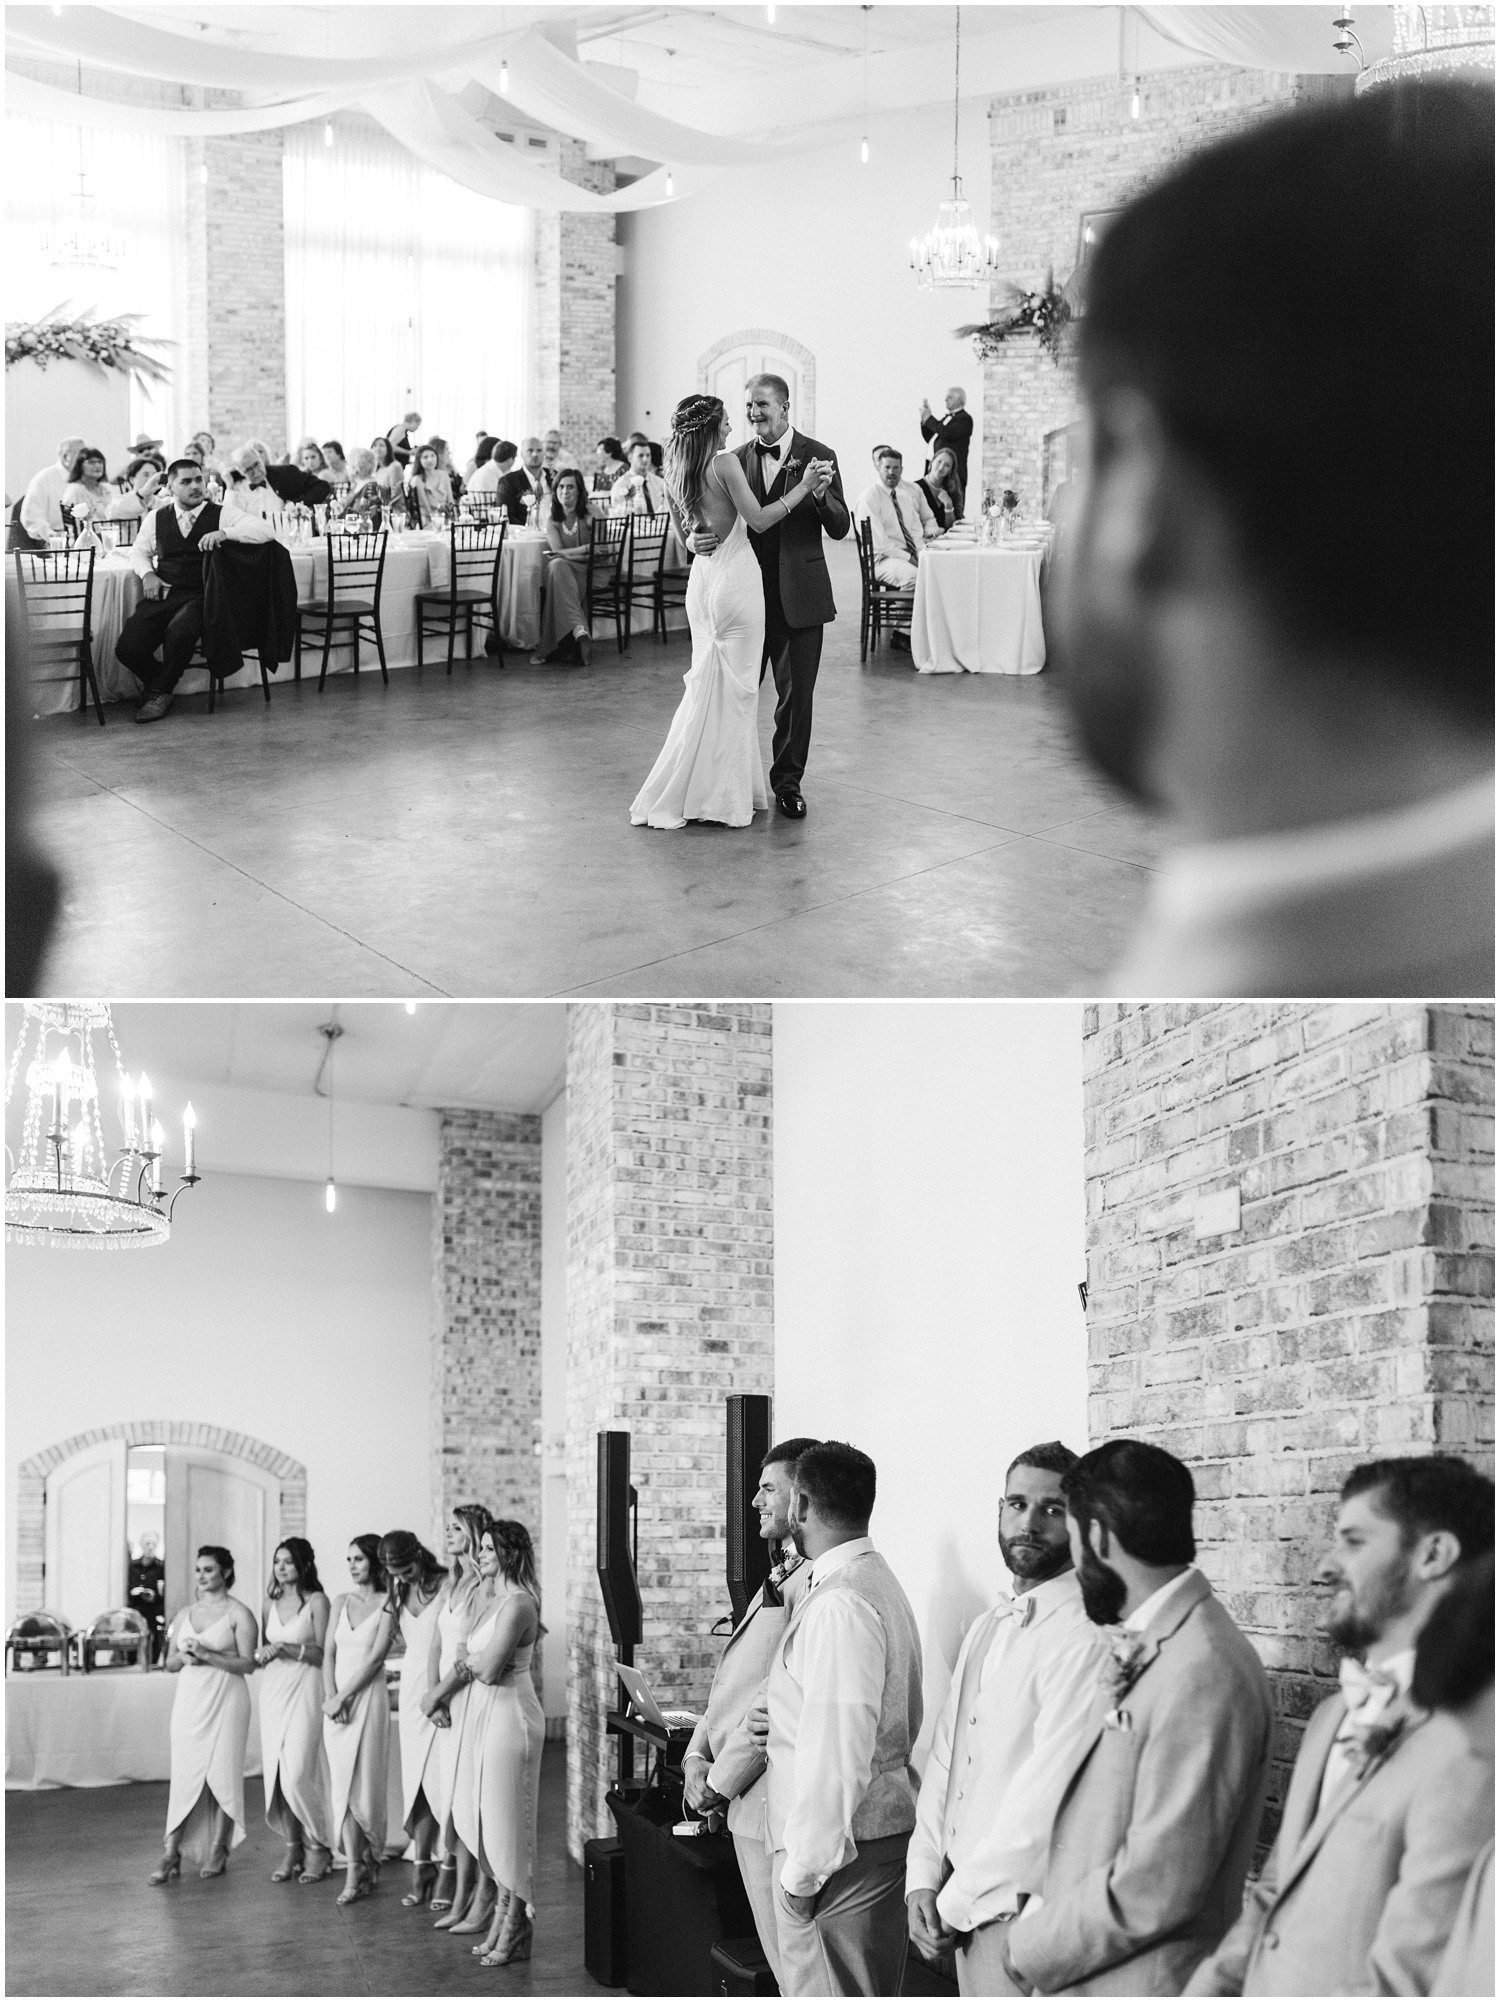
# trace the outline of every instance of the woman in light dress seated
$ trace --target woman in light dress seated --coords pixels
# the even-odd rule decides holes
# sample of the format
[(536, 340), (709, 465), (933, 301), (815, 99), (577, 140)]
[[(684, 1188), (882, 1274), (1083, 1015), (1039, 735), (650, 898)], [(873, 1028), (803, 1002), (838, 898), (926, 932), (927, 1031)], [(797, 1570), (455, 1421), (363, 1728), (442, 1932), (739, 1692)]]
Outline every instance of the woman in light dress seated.
[(373, 452), (367, 448), (355, 448), (350, 459), (350, 489), (341, 499), (331, 504), (330, 511), (353, 529), (379, 529), (382, 511), (389, 498), (387, 490), (382, 488), (377, 479)]
[(72, 513), (75, 521), (81, 524), (84, 519), (106, 515), (118, 495), (118, 490), (108, 482), (105, 456), (98, 448), (84, 446), (75, 456), (69, 471), (68, 482), (61, 497), (61, 506)]
[(590, 522), (582, 474), (573, 468), (558, 473), (550, 505), (545, 508), (543, 524), (548, 545), (541, 633), (531, 663), (539, 666), (555, 659), (590, 664), (590, 630), (584, 603), (590, 538)]
[(200, 1878), (223, 1875), (231, 1848), (245, 1840), (244, 1767), (250, 1720), (250, 1698), (246, 1678), (254, 1672), (257, 1631), (254, 1613), (229, 1593), (235, 1577), (232, 1554), (221, 1546), (204, 1546), (197, 1552), (195, 1599), (172, 1621), (165, 1669), (182, 1677), (175, 1692), (170, 1729), (171, 1763), (164, 1854), (148, 1882), (158, 1886), (180, 1876), (182, 1852), (200, 1864)]
[(398, 1707), (404, 1830), (414, 1850), (413, 1883), (401, 1903), (409, 1908), (426, 1904), (439, 1874), (435, 1852), (441, 1833), (433, 1796), (437, 1791), (435, 1782), (437, 1726), (421, 1703), (432, 1681), (439, 1648), (438, 1621), (449, 1583), (445, 1568), (411, 1531), (399, 1530), (381, 1538), (380, 1561), (390, 1581), (390, 1602), (406, 1648), (401, 1663)]
[(372, 1893), (386, 1844), (387, 1774), (390, 1721), (384, 1664), (395, 1630), (379, 1559), (379, 1538), (368, 1534), (355, 1537), (347, 1553), (352, 1589), (333, 1601), (323, 1662), (324, 1736), (330, 1776), (332, 1829), (346, 1864), (346, 1883), (337, 1900), (346, 1905)]
[(353, 476), (351, 466), (346, 460), (341, 442), (335, 439), (322, 442), (324, 469), (320, 476), (332, 485), (347, 483)]
[(720, 537), (714, 551), (693, 561), (685, 600), (694, 651), (683, 694), (661, 754), (629, 811), (632, 823), (673, 830), (694, 819), (744, 827), (769, 801), (758, 732), (759, 684), (765, 625), (764, 595), (760, 567), (745, 530), (764, 530), (782, 521), (828, 478), (818, 461), (810, 462), (795, 485), (765, 507), (756, 501), (738, 458), (723, 449), (731, 427), (720, 398), (699, 395), (682, 400), (674, 414), (663, 468), (669, 499), (685, 541), (702, 525)]
[(292, 456), (292, 463), (306, 474), (321, 479), (331, 478), (326, 471), (324, 455), (318, 442), (309, 434), (298, 441)]
[(534, 1651), (542, 1632), (539, 1588), (531, 1536), (520, 1522), (495, 1518), (481, 1544), (481, 1564), (497, 1578), (490, 1611), (473, 1627), (463, 1665), (482, 1701), (483, 1733), (474, 1732), (480, 1866), (496, 1884), (496, 1905), (479, 1964), (487, 1968), (531, 1958), (539, 1794), (545, 1720), (533, 1673)]
[(446, 1914), (435, 1922), (435, 1929), (484, 1933), (493, 1914), (494, 1884), (480, 1869), (477, 1844), (477, 1806), (471, 1781), (473, 1686), (463, 1667), (468, 1639), (490, 1604), (493, 1570), (486, 1576), (480, 1554), (492, 1518), (481, 1504), (465, 1504), (453, 1509), (446, 1544), (454, 1560), (451, 1587), (438, 1618), (439, 1656), (437, 1675), (421, 1702), (439, 1730), (436, 1787), (441, 1798), (445, 1848), (454, 1868), (451, 1886), (441, 1876), (431, 1907)]
[(608, 495), (616, 482), (630, 471), (620, 440), (611, 436), (598, 439), (595, 449), (596, 467), (592, 483), (594, 492)]
[(957, 480), (956, 459), (949, 448), (941, 447), (934, 453), (925, 475), (915, 484), (925, 497), (941, 529), (947, 531), (961, 515), (963, 507), (963, 492)]
[(486, 434), (477, 439), (474, 463), (465, 480), (465, 490), (470, 493), (492, 493), (498, 486), (501, 475), (493, 456), (495, 448), (499, 441), (495, 435)]
[(318, 1577), (313, 1547), (302, 1537), (289, 1537), (276, 1548), (264, 1611), (263, 1642), (255, 1657), (263, 1672), (259, 1687), (262, 1762), (266, 1822), (281, 1834), (286, 1853), (271, 1881), (318, 1882), (332, 1871), (333, 1847), (329, 1772), (324, 1744), (322, 1662), (330, 1614), (330, 1604)]
[(382, 434), (373, 440), (370, 447), (374, 463), (374, 478), (389, 501), (393, 501), (404, 492), (405, 471), (403, 465), (395, 456), (389, 438)]
[(415, 523), (425, 529), (444, 517), (451, 507), (453, 498), (449, 477), (442, 467), (440, 449), (431, 441), (420, 447), (406, 478), (408, 505)]

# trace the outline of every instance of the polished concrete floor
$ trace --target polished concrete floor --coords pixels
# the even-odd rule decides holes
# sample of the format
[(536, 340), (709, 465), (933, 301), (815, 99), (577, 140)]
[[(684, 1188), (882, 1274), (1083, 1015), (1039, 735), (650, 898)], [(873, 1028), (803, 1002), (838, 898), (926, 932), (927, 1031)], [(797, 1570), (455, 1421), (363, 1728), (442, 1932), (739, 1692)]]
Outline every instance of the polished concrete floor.
[[(659, 751), (689, 663), (687, 639), (637, 639), (624, 659), (602, 643), (590, 669), (531, 669), (523, 657), (393, 673), (387, 690), (373, 673), (293, 686), (284, 668), (268, 709), (256, 689), (231, 694), (210, 717), (203, 697), (186, 699), (163, 724), (137, 729), (129, 706), (111, 709), (106, 729), (72, 714), (31, 726), (37, 835), (66, 872), (64, 903), (42, 980), (46, 992), (138, 996), (397, 995), (498, 996), (1091, 995), (1121, 952), (1159, 853), (1154, 831), (1086, 768), (1070, 737), (1058, 677), (921, 677), (887, 648), (860, 665), (853, 550), (836, 547), (831, 564), (843, 617), (827, 631), (802, 824), (763, 814), (746, 830), (701, 826), (670, 833), (629, 826), (628, 805)], [(762, 688), (761, 736), (769, 746), (771, 690)]]
[(159, 1890), (145, 1884), (159, 1851), (167, 1793), (166, 1784), (6, 1794), (6, 1993), (13, 1995), (607, 1995), (583, 1966), (583, 1872), (565, 1853), (565, 1745), (546, 1746), (542, 1783), (535, 1947), (530, 1963), (483, 1971), (464, 1941), (433, 1932), (429, 1916), (399, 1904), (409, 1884), (409, 1867), (388, 1862), (374, 1896), (346, 1909), (335, 1904), (342, 1871), (313, 1888), (268, 1881), (281, 1856), (281, 1843), (264, 1822), (260, 1781), (246, 1783), (247, 1841), (235, 1850), (225, 1877), (205, 1882), (190, 1876)]

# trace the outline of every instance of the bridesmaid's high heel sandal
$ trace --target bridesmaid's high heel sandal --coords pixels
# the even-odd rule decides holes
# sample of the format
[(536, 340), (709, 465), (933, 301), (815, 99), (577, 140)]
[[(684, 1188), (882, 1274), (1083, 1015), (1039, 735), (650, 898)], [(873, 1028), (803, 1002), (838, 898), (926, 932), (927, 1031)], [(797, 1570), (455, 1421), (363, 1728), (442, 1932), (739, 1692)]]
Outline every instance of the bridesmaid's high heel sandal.
[(359, 1865), (354, 1881), (346, 1883), (345, 1887), (337, 1896), (336, 1903), (341, 1906), (349, 1905), (371, 1895), (374, 1888), (373, 1875), (365, 1865)]
[(215, 1845), (211, 1851), (209, 1861), (199, 1870), (200, 1879), (208, 1879), (222, 1876), (226, 1871), (229, 1852), (227, 1847)]
[(438, 1876), (438, 1866), (433, 1862), (420, 1862), (413, 1865), (413, 1883), (411, 1891), (402, 1897), (401, 1902), (404, 1907), (419, 1907), (427, 1903)]
[(180, 1853), (173, 1851), (165, 1853), (157, 1868), (149, 1875), (147, 1881), (150, 1886), (161, 1886), (181, 1876), (181, 1860)]
[(494, 1915), (494, 1902), (493, 1898), (484, 1904), (482, 1910), (476, 1908), (449, 1929), (454, 1935), (469, 1934), (487, 1934)]
[[(333, 1853), (319, 1845), (313, 1844), (308, 1846), (308, 1855), (309, 1867), (303, 1869), (298, 1878), (299, 1884), (306, 1885), (320, 1882), (333, 1872)], [(320, 1867), (311, 1867), (316, 1863)]]
[(480, 1965), (486, 1967), (498, 1966), (529, 1960), (531, 1956), (534, 1929), (523, 1902), (518, 1899), (513, 1903), (495, 1951), (481, 1960)]
[(496, 1950), (513, 1894), (506, 1889), (498, 1894), (485, 1940), (471, 1948), (471, 1954), (482, 1957)]
[(440, 1865), (434, 1891), (427, 1908), (434, 1913), (444, 1913), (452, 1909), (452, 1895), (456, 1879), (456, 1864), (450, 1861)]
[(287, 1844), (284, 1858), (280, 1867), (271, 1874), (271, 1882), (276, 1883), (288, 1882), (298, 1878), (304, 1868), (305, 1858), (303, 1844)]

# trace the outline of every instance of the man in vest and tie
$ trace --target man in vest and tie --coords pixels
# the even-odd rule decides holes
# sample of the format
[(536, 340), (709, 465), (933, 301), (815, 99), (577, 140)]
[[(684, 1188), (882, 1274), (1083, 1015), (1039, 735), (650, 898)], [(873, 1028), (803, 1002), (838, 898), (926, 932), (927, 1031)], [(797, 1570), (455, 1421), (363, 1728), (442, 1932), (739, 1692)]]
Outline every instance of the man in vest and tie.
[(258, 515), (226, 503), (224, 511), (206, 499), (204, 468), (194, 459), (176, 459), (166, 471), (171, 502), (147, 514), (130, 552), (132, 566), (142, 580), (143, 598), (126, 620), (116, 644), (116, 656), (143, 684), (147, 693), (134, 720), (149, 724), (165, 716), (172, 706), (173, 694), (203, 631), (205, 587), (203, 557), (225, 539), (262, 543), (272, 540), (271, 525)]
[(920, 1639), (907, 1597), (867, 1533), (876, 1493), (876, 1469), (869, 1457), (850, 1444), (832, 1441), (807, 1449), (795, 1464), (791, 1510), (792, 1540), (810, 1563), (810, 1583), (774, 1653), (766, 1689), (769, 1768), (767, 1810), (783, 1995), (897, 1995), (907, 1948), (904, 1891), (907, 1848), (915, 1819), (915, 1779), (909, 1761), (922, 1716)]
[[(876, 577), (882, 582), (914, 594), (920, 549), (943, 532), (920, 488), (903, 480), (903, 455), (893, 446), (882, 446), (876, 453), (877, 478), (856, 503), (856, 518), (869, 520)], [(893, 646), (910, 646), (910, 608), (904, 614), (906, 622), (892, 633)]]
[(806, 1590), (812, 1569), (789, 1542), (792, 1469), (801, 1453), (819, 1443), (811, 1438), (795, 1438), (774, 1445), (762, 1461), (756, 1499), (761, 1538), (770, 1545), (775, 1566), (766, 1587), (757, 1595), (725, 1645), (705, 1709), (684, 1756), (685, 1801), (690, 1811), (704, 1816), (724, 1810), (763, 1952), (781, 1984), (769, 1851), (766, 1844), (765, 1746), (748, 1730), (747, 1714), (761, 1690), (777, 1643)]
[(1106, 1650), (1100, 1630), (1086, 1614), (1070, 1548), (1062, 1478), (1079, 1456), (1054, 1440), (1020, 1453), (1008, 1471), (1000, 1504), (999, 1545), (1015, 1589), (971, 1626), (958, 1655), (949, 1697), (935, 1734), (922, 1783), (907, 1864), (907, 1911), (911, 1938), (925, 1958), (935, 1961), (954, 1948), (960, 1993), (978, 1996), (1020, 1993), (1002, 1965), (1000, 1943), (1004, 1927), (1042, 1886), (1056, 1810), (1093, 1703)]

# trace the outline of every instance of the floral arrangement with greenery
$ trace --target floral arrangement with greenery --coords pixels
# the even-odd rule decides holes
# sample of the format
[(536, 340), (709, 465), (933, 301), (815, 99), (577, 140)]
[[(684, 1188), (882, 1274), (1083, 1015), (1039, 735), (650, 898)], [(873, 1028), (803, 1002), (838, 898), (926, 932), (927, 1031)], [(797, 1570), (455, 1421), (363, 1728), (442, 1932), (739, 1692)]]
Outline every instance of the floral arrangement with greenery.
[(27, 359), (44, 368), (53, 360), (77, 360), (105, 369), (117, 369), (147, 386), (170, 380), (171, 367), (147, 350), (173, 344), (140, 335), (134, 328), (143, 315), (129, 314), (106, 320), (96, 318), (91, 312), (72, 318), (63, 317), (65, 307), (57, 307), (35, 323), (6, 323), (5, 366)]
[(1057, 287), (1050, 267), (1044, 285), (1028, 292), (1012, 283), (1005, 287), (1010, 296), (1006, 304), (988, 322), (968, 324), (955, 330), (956, 338), (972, 338), (976, 355), (982, 360), (993, 359), (1006, 341), (1020, 334), (1033, 334), (1055, 364), (1060, 364), (1064, 350), (1064, 337), (1073, 317), (1073, 306), (1066, 287)]

